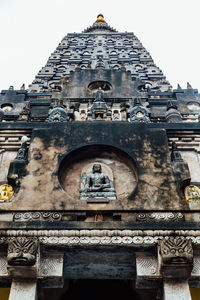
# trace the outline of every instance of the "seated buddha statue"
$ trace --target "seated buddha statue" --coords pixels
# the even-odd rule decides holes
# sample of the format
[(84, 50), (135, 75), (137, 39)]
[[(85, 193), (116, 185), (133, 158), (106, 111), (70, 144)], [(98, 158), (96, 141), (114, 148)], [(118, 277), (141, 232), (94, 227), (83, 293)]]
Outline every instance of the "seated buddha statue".
[(115, 200), (116, 198), (116, 193), (111, 181), (107, 175), (103, 173), (102, 172), (102, 168), (100, 163), (95, 163), (92, 168), (92, 173), (86, 174), (85, 182), (84, 186), (85, 187), (80, 189), (80, 198), (84, 200), (88, 198), (107, 198), (111, 200)]

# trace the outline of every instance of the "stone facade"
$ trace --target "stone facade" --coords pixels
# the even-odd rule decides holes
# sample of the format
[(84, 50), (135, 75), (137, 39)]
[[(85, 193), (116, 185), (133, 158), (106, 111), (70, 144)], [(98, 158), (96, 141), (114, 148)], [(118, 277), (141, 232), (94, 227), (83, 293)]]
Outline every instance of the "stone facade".
[[(135, 299), (192, 299), (189, 288), (200, 288), (200, 219), (199, 215), (200, 203), (200, 129), (199, 124), (200, 94), (188, 84), (187, 89), (183, 89), (178, 85), (177, 89), (173, 89), (161, 71), (154, 63), (151, 57), (133, 33), (119, 33), (105, 22), (103, 16), (99, 15), (95, 23), (82, 33), (68, 34), (50, 56), (47, 63), (39, 72), (28, 90), (15, 90), (11, 87), (0, 94), (1, 115), (0, 128), (0, 253), (0, 284), (4, 287), (11, 286), (10, 299), (43, 299), (42, 292), (49, 287), (63, 289), (64, 280), (98, 279), (123, 280), (131, 279), (133, 283), (131, 289)], [(140, 294), (139, 289), (153, 289), (155, 296), (147, 296)]]

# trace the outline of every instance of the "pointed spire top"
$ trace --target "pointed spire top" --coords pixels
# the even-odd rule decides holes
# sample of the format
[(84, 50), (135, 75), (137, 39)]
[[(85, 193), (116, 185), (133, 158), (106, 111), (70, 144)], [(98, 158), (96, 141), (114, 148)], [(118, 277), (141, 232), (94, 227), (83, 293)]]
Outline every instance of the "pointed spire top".
[(179, 83), (177, 86), (177, 89), (182, 89)]
[(182, 117), (179, 111), (178, 110), (177, 106), (175, 102), (176, 101), (168, 100), (167, 105), (167, 109), (165, 114), (166, 122), (171, 123), (177, 123), (182, 122)]
[(187, 89), (192, 89), (192, 87), (190, 83), (188, 81), (187, 83)]
[(20, 90), (25, 90), (25, 84), (21, 84), (23, 85), (20, 87)]
[(85, 33), (97, 31), (115, 32), (116, 32), (116, 30), (109, 26), (105, 20), (104, 21), (104, 17), (103, 14), (98, 14), (97, 17), (96, 21), (93, 23), (94, 24), (83, 31)]
[(97, 21), (96, 19), (95, 23), (106, 23), (106, 20), (105, 22), (103, 14), (98, 14), (97, 17)]

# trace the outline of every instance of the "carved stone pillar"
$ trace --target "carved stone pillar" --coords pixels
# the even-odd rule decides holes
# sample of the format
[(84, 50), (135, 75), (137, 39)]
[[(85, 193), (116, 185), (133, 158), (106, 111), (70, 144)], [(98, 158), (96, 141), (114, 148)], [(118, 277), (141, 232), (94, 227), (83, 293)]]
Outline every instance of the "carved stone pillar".
[(20, 300), (24, 299), (31, 300), (37, 300), (37, 285), (36, 280), (29, 281), (21, 280), (20, 281), (15, 279), (13, 279), (10, 293), (9, 300)]
[(38, 246), (39, 246), (37, 238), (25, 237), (12, 237), (14, 238), (10, 238), (10, 240), (8, 244), (8, 253), (7, 257), (8, 263), (8, 271), (12, 277), (13, 278), (35, 278), (37, 274), (38, 267), (39, 261), (39, 255)]
[(177, 237), (169, 236), (160, 241), (159, 248), (159, 254), (158, 256), (160, 260), (160, 270), (163, 277), (168, 278), (184, 278), (184, 279), (189, 277), (193, 268), (193, 251), (192, 244), (191, 240), (184, 238), (186, 237), (175, 236)]
[(12, 283), (10, 296), (9, 300), (23, 300), (21, 299), (35, 300), (37, 292), (37, 279), (40, 285), (44, 288), (52, 287), (57, 288), (63, 288), (63, 261), (64, 253), (56, 251), (49, 251), (42, 249), (39, 245), (38, 239), (35, 237), (25, 237), (10, 237), (8, 241), (7, 266), (6, 270), (6, 255), (1, 255), (0, 277), (2, 273), (6, 277), (12, 279)]
[(160, 282), (161, 278), (159, 271), (158, 260), (156, 256), (150, 253), (141, 252), (137, 252), (139, 253), (136, 253), (136, 288), (157, 288)]
[(190, 300), (191, 298), (188, 282), (188, 278), (190, 277), (193, 267), (193, 253), (192, 244), (191, 240), (187, 239), (184, 237), (177, 236), (175, 237), (169, 236), (160, 241), (159, 247), (159, 251), (158, 255), (160, 264), (160, 272), (163, 278), (163, 282), (164, 284), (163, 288), (164, 294), (164, 300), (173, 300), (177, 299), (186, 300)]
[(164, 300), (190, 300), (192, 299), (190, 293), (188, 282), (187, 280), (180, 280), (180, 281), (173, 279), (165, 279), (164, 282)]
[(10, 293), (9, 300), (20, 300), (24, 299), (35, 300), (37, 299), (37, 283), (36, 279), (38, 266), (38, 242), (37, 238), (23, 237), (14, 237), (9, 239), (8, 246), (8, 251), (7, 258), (8, 264), (7, 268), (9, 274), (12, 278), (11, 292)]

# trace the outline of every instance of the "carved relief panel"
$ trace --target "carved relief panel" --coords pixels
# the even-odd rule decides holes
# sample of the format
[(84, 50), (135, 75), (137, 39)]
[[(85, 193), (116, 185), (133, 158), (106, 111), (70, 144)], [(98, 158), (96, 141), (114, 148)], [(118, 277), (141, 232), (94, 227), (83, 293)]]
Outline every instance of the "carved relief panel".
[(8, 264), (12, 266), (32, 266), (36, 263), (36, 259), (38, 246), (38, 240), (35, 238), (19, 237), (15, 237), (17, 238), (11, 238), (8, 244), (8, 254), (7, 258), (8, 260)]
[(60, 182), (63, 188), (67, 193), (68, 200), (71, 201), (74, 199), (86, 200), (91, 199), (101, 200), (102, 199), (110, 201), (115, 200), (122, 200), (130, 195), (137, 185), (137, 177), (136, 170), (132, 161), (126, 155), (116, 151), (114, 148), (103, 146), (92, 146), (87, 148), (83, 148), (78, 155), (78, 160), (76, 154), (74, 154), (74, 162), (73, 157), (70, 159), (70, 163), (66, 162), (66, 168), (64, 168), (60, 174)]
[[(89, 164), (89, 166), (86, 166), (82, 172), (81, 176), (81, 180), (80, 199), (85, 200), (89, 199), (90, 198), (98, 199), (105, 198), (111, 200), (116, 200), (116, 192), (114, 186), (112, 170), (107, 166), (98, 162), (93, 163), (95, 164)], [(110, 173), (110, 176), (107, 174)]]

